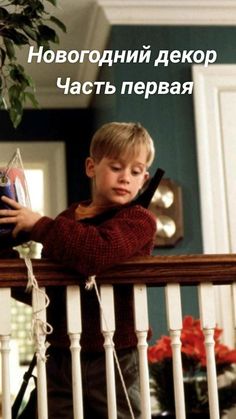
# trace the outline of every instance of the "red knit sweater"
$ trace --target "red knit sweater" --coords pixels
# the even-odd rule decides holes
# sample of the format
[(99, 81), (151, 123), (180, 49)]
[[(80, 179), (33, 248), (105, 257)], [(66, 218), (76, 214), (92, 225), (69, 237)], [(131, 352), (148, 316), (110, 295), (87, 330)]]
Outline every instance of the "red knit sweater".
[[(78, 205), (75, 204), (54, 219), (43, 217), (37, 222), (31, 233), (31, 240), (43, 243), (43, 255), (73, 269), (86, 276), (98, 273), (133, 256), (144, 255), (149, 255), (152, 249), (156, 226), (154, 218), (150, 212), (138, 205), (120, 209), (111, 219), (101, 221), (98, 225), (93, 225), (93, 221), (81, 222), (75, 222), (75, 209)], [(132, 286), (122, 286), (117, 284), (114, 288), (116, 322), (115, 343), (117, 348), (127, 348), (136, 344), (136, 337), (134, 333), (133, 316), (133, 305)], [(83, 329), (81, 342), (82, 350), (91, 352), (103, 350), (103, 338), (100, 333), (99, 308), (94, 289), (90, 291), (85, 290), (84, 281), (81, 285), (82, 322)], [(52, 324), (54, 331), (51, 337), (51, 343), (57, 346), (68, 346), (68, 340), (66, 332), (65, 295), (61, 288), (49, 287), (47, 291), (50, 299), (50, 304), (48, 310), (48, 321)]]

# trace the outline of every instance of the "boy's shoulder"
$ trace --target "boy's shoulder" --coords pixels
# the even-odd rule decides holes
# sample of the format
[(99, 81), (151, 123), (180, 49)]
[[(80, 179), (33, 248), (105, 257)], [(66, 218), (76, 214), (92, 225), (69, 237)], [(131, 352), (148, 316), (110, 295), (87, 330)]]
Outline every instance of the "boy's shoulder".
[[(155, 232), (156, 230), (156, 218), (154, 214), (150, 210), (145, 208), (139, 204), (131, 204), (118, 207), (113, 207), (93, 217), (84, 218), (79, 221), (85, 225), (90, 225), (99, 227), (104, 225), (108, 223), (113, 225), (114, 224), (122, 222), (139, 224), (143, 226), (147, 226)], [(78, 206), (78, 203), (74, 203), (59, 215), (65, 216), (67, 218), (74, 219), (74, 215), (75, 211)]]
[(112, 208), (92, 218), (88, 218), (80, 221), (84, 223), (92, 225), (97, 226), (101, 225), (107, 222), (112, 222), (116, 223), (120, 220), (129, 221), (140, 223), (148, 223), (153, 225), (153, 229), (157, 228), (156, 227), (156, 220), (154, 215), (152, 212), (138, 204), (133, 205), (128, 205)]
[(155, 218), (153, 213), (148, 209), (139, 204), (132, 204), (119, 208), (121, 209), (117, 212), (121, 214), (119, 215), (126, 216), (124, 215), (131, 216), (136, 216), (134, 215), (142, 216), (154, 219)]
[(156, 218), (154, 214), (148, 209), (138, 204), (134, 204), (136, 205), (131, 205), (121, 209), (118, 216), (129, 218), (134, 220), (138, 222), (145, 222), (150, 223), (152, 224), (154, 229), (156, 229)]

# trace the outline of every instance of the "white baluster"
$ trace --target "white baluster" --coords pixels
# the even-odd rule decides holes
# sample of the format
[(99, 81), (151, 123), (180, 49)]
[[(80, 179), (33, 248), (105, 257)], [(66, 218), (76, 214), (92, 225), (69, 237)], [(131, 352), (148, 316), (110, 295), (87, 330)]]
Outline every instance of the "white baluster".
[(215, 345), (214, 338), (214, 331), (216, 324), (215, 316), (214, 293), (213, 284), (209, 283), (206, 283), (198, 285), (200, 315), (203, 331), (205, 338), (206, 357), (207, 363), (207, 369), (208, 391), (209, 398), (210, 418), (213, 419), (220, 419), (219, 408), (216, 367), (214, 347)]
[(71, 345), (70, 346), (72, 361), (72, 378), (73, 400), (73, 405), (74, 419), (83, 419), (83, 403), (82, 386), (81, 369), (80, 354), (81, 350), (80, 341), (82, 329), (81, 318), (81, 309), (80, 290), (80, 286), (67, 286), (67, 328), (70, 340)]
[(113, 337), (115, 329), (114, 299), (113, 291), (113, 287), (110, 285), (102, 285), (100, 288), (100, 294), (102, 310), (101, 315), (101, 328), (104, 338), (104, 343), (106, 363), (106, 377), (107, 389), (108, 411), (108, 419), (117, 419), (116, 395), (115, 380), (114, 359), (113, 352), (114, 348)]
[(148, 313), (147, 294), (146, 285), (142, 284), (140, 285), (134, 285), (133, 289), (134, 291), (134, 311), (135, 329), (138, 341), (139, 364), (140, 378), (140, 385), (141, 405), (142, 419), (151, 419), (151, 407), (150, 398), (149, 377), (148, 362), (147, 353), (147, 336), (149, 324), (148, 317)]
[(10, 288), (0, 288), (0, 332), (1, 350), (2, 372), (1, 370), (2, 388), (2, 415), (3, 419), (11, 419), (11, 407), (10, 384), (10, 376), (9, 359), (10, 347), (9, 347), (11, 328), (11, 319), (10, 298), (11, 294), (10, 292)]
[(182, 314), (181, 303), (180, 288), (179, 284), (168, 284), (165, 288), (166, 303), (167, 317), (168, 327), (171, 339), (172, 352), (173, 360), (173, 369), (174, 389), (175, 399), (176, 419), (186, 419), (185, 404), (184, 394), (183, 373), (182, 367), (181, 348), (181, 340), (180, 340), (182, 325)]
[(38, 419), (48, 419), (47, 391), (46, 366), (46, 332), (45, 328), (46, 324), (46, 303), (45, 292), (44, 288), (36, 289), (38, 288), (33, 288), (32, 294), (33, 294), (32, 306), (33, 310), (34, 326), (34, 336), (36, 348), (37, 364), (37, 392), (38, 414)]

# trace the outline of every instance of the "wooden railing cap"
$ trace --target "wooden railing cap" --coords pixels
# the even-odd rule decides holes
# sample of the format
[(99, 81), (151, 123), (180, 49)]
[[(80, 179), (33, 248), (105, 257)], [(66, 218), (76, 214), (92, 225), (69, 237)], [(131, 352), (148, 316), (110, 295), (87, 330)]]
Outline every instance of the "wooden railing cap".
[[(215, 284), (228, 284), (236, 281), (236, 255), (232, 254), (213, 255), (193, 254), (195, 255), (154, 256), (136, 257), (113, 267), (97, 275), (97, 283), (126, 284), (145, 283), (149, 286), (161, 286), (170, 283), (179, 283), (185, 285), (195, 285), (201, 282), (211, 282)], [(83, 282), (87, 279), (78, 273), (59, 264), (46, 259), (32, 259), (35, 276), (40, 286), (65, 286)], [(0, 287), (21, 287), (26, 285), (27, 281), (27, 270), (23, 259), (0, 259)]]

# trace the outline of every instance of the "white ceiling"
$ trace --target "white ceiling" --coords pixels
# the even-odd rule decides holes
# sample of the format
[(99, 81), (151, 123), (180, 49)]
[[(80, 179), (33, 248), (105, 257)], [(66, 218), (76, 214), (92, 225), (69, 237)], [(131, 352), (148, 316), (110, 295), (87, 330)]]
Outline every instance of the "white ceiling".
[[(102, 51), (106, 46), (111, 26), (118, 24), (130, 25), (134, 24), (147, 25), (151, 24), (182, 25), (186, 24), (193, 25), (203, 24), (208, 25), (236, 25), (236, 0), (58, 0), (58, 8), (52, 7), (52, 14), (61, 19), (67, 28), (67, 33), (63, 34), (60, 30), (57, 30), (60, 38), (60, 44), (55, 48), (68, 51), (75, 50), (97, 50)], [(63, 95), (63, 91), (56, 86), (58, 76), (65, 80), (68, 76), (73, 81), (83, 82), (88, 80), (92, 81), (96, 79), (99, 69), (96, 64), (86, 62), (82, 64), (71, 64), (67, 62), (63, 64), (55, 63), (27, 63), (28, 48), (20, 51), (20, 59), (26, 70), (33, 78), (35, 82), (38, 99), (42, 107), (87, 107), (91, 98), (87, 95)]]

